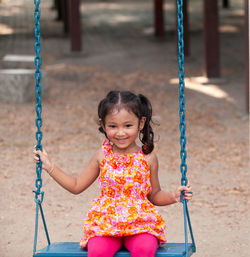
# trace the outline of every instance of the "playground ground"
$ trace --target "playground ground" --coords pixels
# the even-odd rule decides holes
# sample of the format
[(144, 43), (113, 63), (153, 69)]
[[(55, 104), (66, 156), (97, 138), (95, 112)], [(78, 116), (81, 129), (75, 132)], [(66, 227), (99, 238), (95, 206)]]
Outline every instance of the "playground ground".
[[(87, 164), (92, 155), (101, 144), (103, 137), (98, 132), (96, 109), (99, 101), (112, 89), (126, 89), (145, 94), (152, 102), (155, 121), (161, 125), (155, 125), (156, 139), (156, 151), (159, 158), (160, 168), (159, 174), (162, 187), (166, 190), (173, 190), (180, 182), (179, 159), (178, 100), (177, 69), (174, 23), (174, 9), (170, 1), (166, 1), (167, 23), (166, 28), (168, 32), (164, 40), (156, 40), (152, 34), (152, 18), (150, 1), (140, 1), (136, 2), (120, 1), (107, 5), (103, 3), (87, 2), (82, 6), (83, 36), (83, 45), (84, 49), (82, 53), (71, 53), (69, 39), (62, 34), (62, 24), (56, 21), (56, 13), (51, 9), (52, 1), (42, 1), (42, 16), (41, 20), (43, 69), (47, 71), (50, 94), (43, 102), (43, 143), (55, 163), (67, 172), (76, 176)], [(245, 110), (244, 53), (243, 1), (233, 0), (229, 10), (220, 10), (221, 79), (202, 83), (203, 65), (201, 7), (199, 1), (190, 1), (190, 31), (191, 55), (185, 58), (186, 90), (186, 107), (188, 166), (188, 176), (194, 192), (194, 199), (188, 204), (197, 248), (196, 257), (245, 257), (249, 255), (249, 120)], [(32, 151), (35, 144), (35, 115), (34, 102), (18, 104), (0, 102), (0, 207), (0, 257), (22, 257), (32, 256), (34, 230), (35, 210), (34, 195), (31, 191), (35, 189), (35, 170)], [(47, 174), (43, 174), (43, 188), (45, 195), (43, 206), (52, 243), (58, 241), (79, 241), (82, 235), (82, 222), (92, 199), (99, 194), (97, 182), (82, 195), (74, 196), (60, 188)], [(0, 58), (7, 54), (33, 54), (33, 7), (28, 0), (16, 1), (3, 0), (0, 4)], [(170, 242), (180, 242), (184, 241), (182, 209), (181, 204), (159, 208), (167, 223), (167, 237)], [(41, 228), (39, 232), (38, 249), (46, 244), (44, 232)]]

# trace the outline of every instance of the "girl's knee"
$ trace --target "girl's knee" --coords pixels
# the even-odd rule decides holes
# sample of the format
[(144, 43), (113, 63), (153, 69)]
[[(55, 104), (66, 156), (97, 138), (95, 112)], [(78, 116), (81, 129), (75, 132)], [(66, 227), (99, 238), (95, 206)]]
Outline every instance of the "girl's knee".
[(88, 243), (88, 257), (104, 257), (102, 256), (109, 257), (113, 257), (114, 255), (119, 249), (121, 245), (121, 239), (117, 238), (107, 237), (94, 237), (90, 239)]
[(94, 246), (90, 247), (88, 247), (88, 257), (113, 257), (115, 253), (116, 252), (110, 251), (110, 249), (106, 247), (100, 247), (96, 245), (94, 248)]
[(156, 250), (154, 246), (147, 244), (141, 244), (143, 245), (138, 245), (134, 250), (132, 255), (130, 256), (135, 257), (155, 257)]
[(133, 236), (126, 241), (125, 246), (127, 247), (131, 254), (131, 257), (154, 257), (158, 247), (158, 241), (156, 237), (150, 234), (146, 233), (145, 234), (141, 234)]
[(98, 247), (88, 247), (88, 257), (102, 257), (104, 253), (103, 249), (102, 249)]

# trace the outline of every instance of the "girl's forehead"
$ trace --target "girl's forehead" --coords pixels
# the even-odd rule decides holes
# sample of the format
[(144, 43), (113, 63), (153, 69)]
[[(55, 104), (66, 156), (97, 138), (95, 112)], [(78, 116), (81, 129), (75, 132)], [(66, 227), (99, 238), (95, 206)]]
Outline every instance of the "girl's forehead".
[(117, 118), (126, 119), (124, 118), (129, 119), (138, 119), (136, 115), (131, 111), (130, 111), (125, 108), (118, 108), (114, 107), (107, 115), (105, 119), (115, 119)]

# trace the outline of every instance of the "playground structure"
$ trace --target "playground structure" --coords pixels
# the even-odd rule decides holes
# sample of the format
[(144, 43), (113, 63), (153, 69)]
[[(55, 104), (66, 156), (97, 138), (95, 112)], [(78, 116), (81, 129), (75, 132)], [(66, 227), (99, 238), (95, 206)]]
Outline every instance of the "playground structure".
[[(204, 73), (207, 78), (213, 78), (220, 77), (220, 57), (219, 34), (219, 12), (218, 8), (219, 0), (213, 0), (209, 1), (203, 0), (203, 17), (204, 37), (203, 41), (204, 51)], [(82, 29), (80, 9), (81, 4), (80, 0), (72, 1), (63, 0), (59, 1), (55, 0), (55, 5), (58, 11), (58, 18), (63, 20), (64, 24), (64, 32), (70, 32), (71, 46), (72, 51), (82, 51)], [(154, 33), (156, 37), (161, 38), (166, 37), (165, 26), (165, 21), (164, 17), (166, 15), (164, 8), (164, 0), (153, 0), (154, 24)], [(184, 53), (186, 57), (190, 54), (189, 25), (189, 13), (188, 8), (189, 0), (183, 0), (183, 13), (184, 35), (184, 39), (185, 43), (184, 48)], [(245, 32), (246, 50), (246, 85), (249, 85), (248, 73), (249, 75), (249, 33), (248, 26), (249, 22), (248, 20), (249, 14), (248, 7), (249, 1), (245, 0), (245, 24), (246, 28)], [(222, 8), (229, 8), (230, 4), (230, 0), (222, 0)], [(249, 98), (247, 98), (247, 107), (249, 103)], [(247, 92), (249, 92), (249, 87), (246, 86)]]
[[(220, 77), (220, 56), (219, 33), (219, 19), (218, 0), (213, 0), (209, 1), (203, 0), (203, 17), (204, 37), (203, 41), (204, 51), (204, 75), (208, 78), (216, 78)], [(59, 15), (59, 19), (62, 19), (64, 23), (64, 28), (65, 32), (70, 32), (71, 46), (72, 51), (82, 51), (82, 30), (80, 10), (80, 0), (71, 1), (63, 0), (61, 1), (56, 1), (55, 0)], [(246, 81), (245, 83), (246, 87), (245, 91), (246, 97), (246, 109), (249, 113), (249, 18), (249, 0), (244, 0), (245, 10), (245, 52), (246, 64), (245, 73)], [(154, 22), (154, 33), (156, 37), (161, 38), (166, 36), (164, 15), (166, 15), (164, 9), (164, 0), (153, 0)], [(189, 0), (183, 0), (183, 14), (184, 36), (185, 45), (184, 46), (184, 53), (186, 57), (190, 54), (189, 25), (189, 17), (188, 4)], [(229, 8), (230, 4), (230, 0), (222, 0), (222, 4), (223, 8)]]
[[(203, 74), (207, 79), (220, 78), (221, 76), (221, 49), (219, 31), (219, 22), (220, 18), (219, 11), (219, 3), (222, 8), (230, 9), (230, 1), (228, 0), (219, 1), (217, 0), (207, 1), (203, 0), (203, 27), (204, 31), (203, 40)], [(81, 7), (84, 14), (84, 3), (79, 0), (72, 1), (62, 0), (58, 1), (54, 0), (54, 6), (58, 12), (57, 19), (63, 21), (64, 33), (69, 33), (71, 45), (71, 50), (74, 52), (79, 52), (84, 50), (84, 40), (85, 36), (84, 33), (85, 29), (82, 23), (81, 11)], [(168, 38), (168, 32), (166, 29), (167, 22), (165, 21), (169, 14), (164, 9), (164, 0), (154, 0), (152, 10), (154, 21), (153, 20), (154, 28), (154, 33), (155, 37), (161, 39)], [(249, 39), (248, 18), (249, 14), (248, 7), (248, 1), (244, 0), (245, 16), (245, 79), (246, 111), (249, 112)], [(190, 27), (189, 0), (183, 0), (183, 9), (184, 39), (185, 43), (184, 48), (184, 52), (185, 56), (192, 55), (192, 45), (190, 42)], [(12, 80), (7, 71), (3, 71), (3, 74), (6, 78), (6, 84), (9, 84), (8, 88), (11, 86)], [(23, 73), (17, 72), (16, 77), (24, 76), (24, 80), (30, 81), (27, 75), (27, 70)], [(3, 92), (7, 92), (7, 97), (3, 97), (2, 100), (12, 98), (12, 94), (6, 90), (2, 90)], [(6, 62), (3, 57), (3, 67)]]

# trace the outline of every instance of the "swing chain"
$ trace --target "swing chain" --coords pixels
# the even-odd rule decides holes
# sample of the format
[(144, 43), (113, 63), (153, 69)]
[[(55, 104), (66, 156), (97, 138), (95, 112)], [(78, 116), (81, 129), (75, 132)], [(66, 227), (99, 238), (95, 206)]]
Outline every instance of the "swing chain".
[(183, 28), (183, 0), (177, 0), (178, 18), (178, 50), (179, 56), (178, 54), (179, 70), (179, 112), (180, 122), (179, 127), (181, 135), (180, 136), (180, 141), (181, 149), (180, 153), (181, 161), (180, 170), (182, 174), (181, 181), (181, 185), (187, 186), (188, 180), (186, 176), (187, 171), (186, 156), (187, 158), (186, 145), (186, 140), (185, 131), (186, 127), (185, 118), (185, 99), (184, 90), (185, 86), (184, 77), (184, 49)]
[[(186, 176), (187, 171), (186, 156), (187, 158), (186, 145), (186, 138), (185, 133), (186, 129), (185, 116), (185, 98), (184, 91), (185, 87), (184, 76), (184, 42), (183, 35), (184, 31), (183, 26), (183, 0), (177, 0), (177, 5), (178, 35), (178, 52), (179, 74), (179, 113), (180, 121), (179, 125), (180, 133), (180, 141), (181, 149), (180, 153), (181, 161), (180, 170), (182, 175), (181, 180), (181, 185), (187, 186), (188, 180)], [(192, 242), (191, 246), (194, 253), (196, 249), (190, 219), (187, 204), (187, 200), (184, 199), (184, 190), (181, 193), (181, 201), (183, 204), (184, 226), (185, 236), (185, 257), (189, 257), (188, 234), (188, 226), (189, 228), (190, 234)]]
[[(42, 137), (43, 135), (41, 130), (42, 124), (42, 119), (41, 115), (42, 111), (41, 98), (41, 74), (42, 76), (40, 69), (41, 63), (40, 50), (41, 52), (40, 35), (40, 10), (39, 6), (40, 4), (40, 0), (34, 0), (35, 8), (34, 12), (35, 22), (35, 46), (34, 44), (36, 55), (34, 61), (36, 67), (35, 74), (36, 84), (35, 88), (36, 94), (36, 105), (35, 107), (37, 116), (35, 121), (37, 129), (36, 136), (37, 143), (36, 147), (36, 151), (40, 149), (42, 152), (42, 143), (41, 145)], [(37, 176), (35, 184), (37, 189), (33, 191), (35, 194), (35, 201), (39, 203), (42, 203), (43, 199), (44, 193), (45, 192), (41, 191), (42, 185), (42, 180), (41, 176), (42, 170), (42, 162), (40, 161), (36, 165), (36, 172)], [(40, 200), (39, 198), (40, 195)]]

